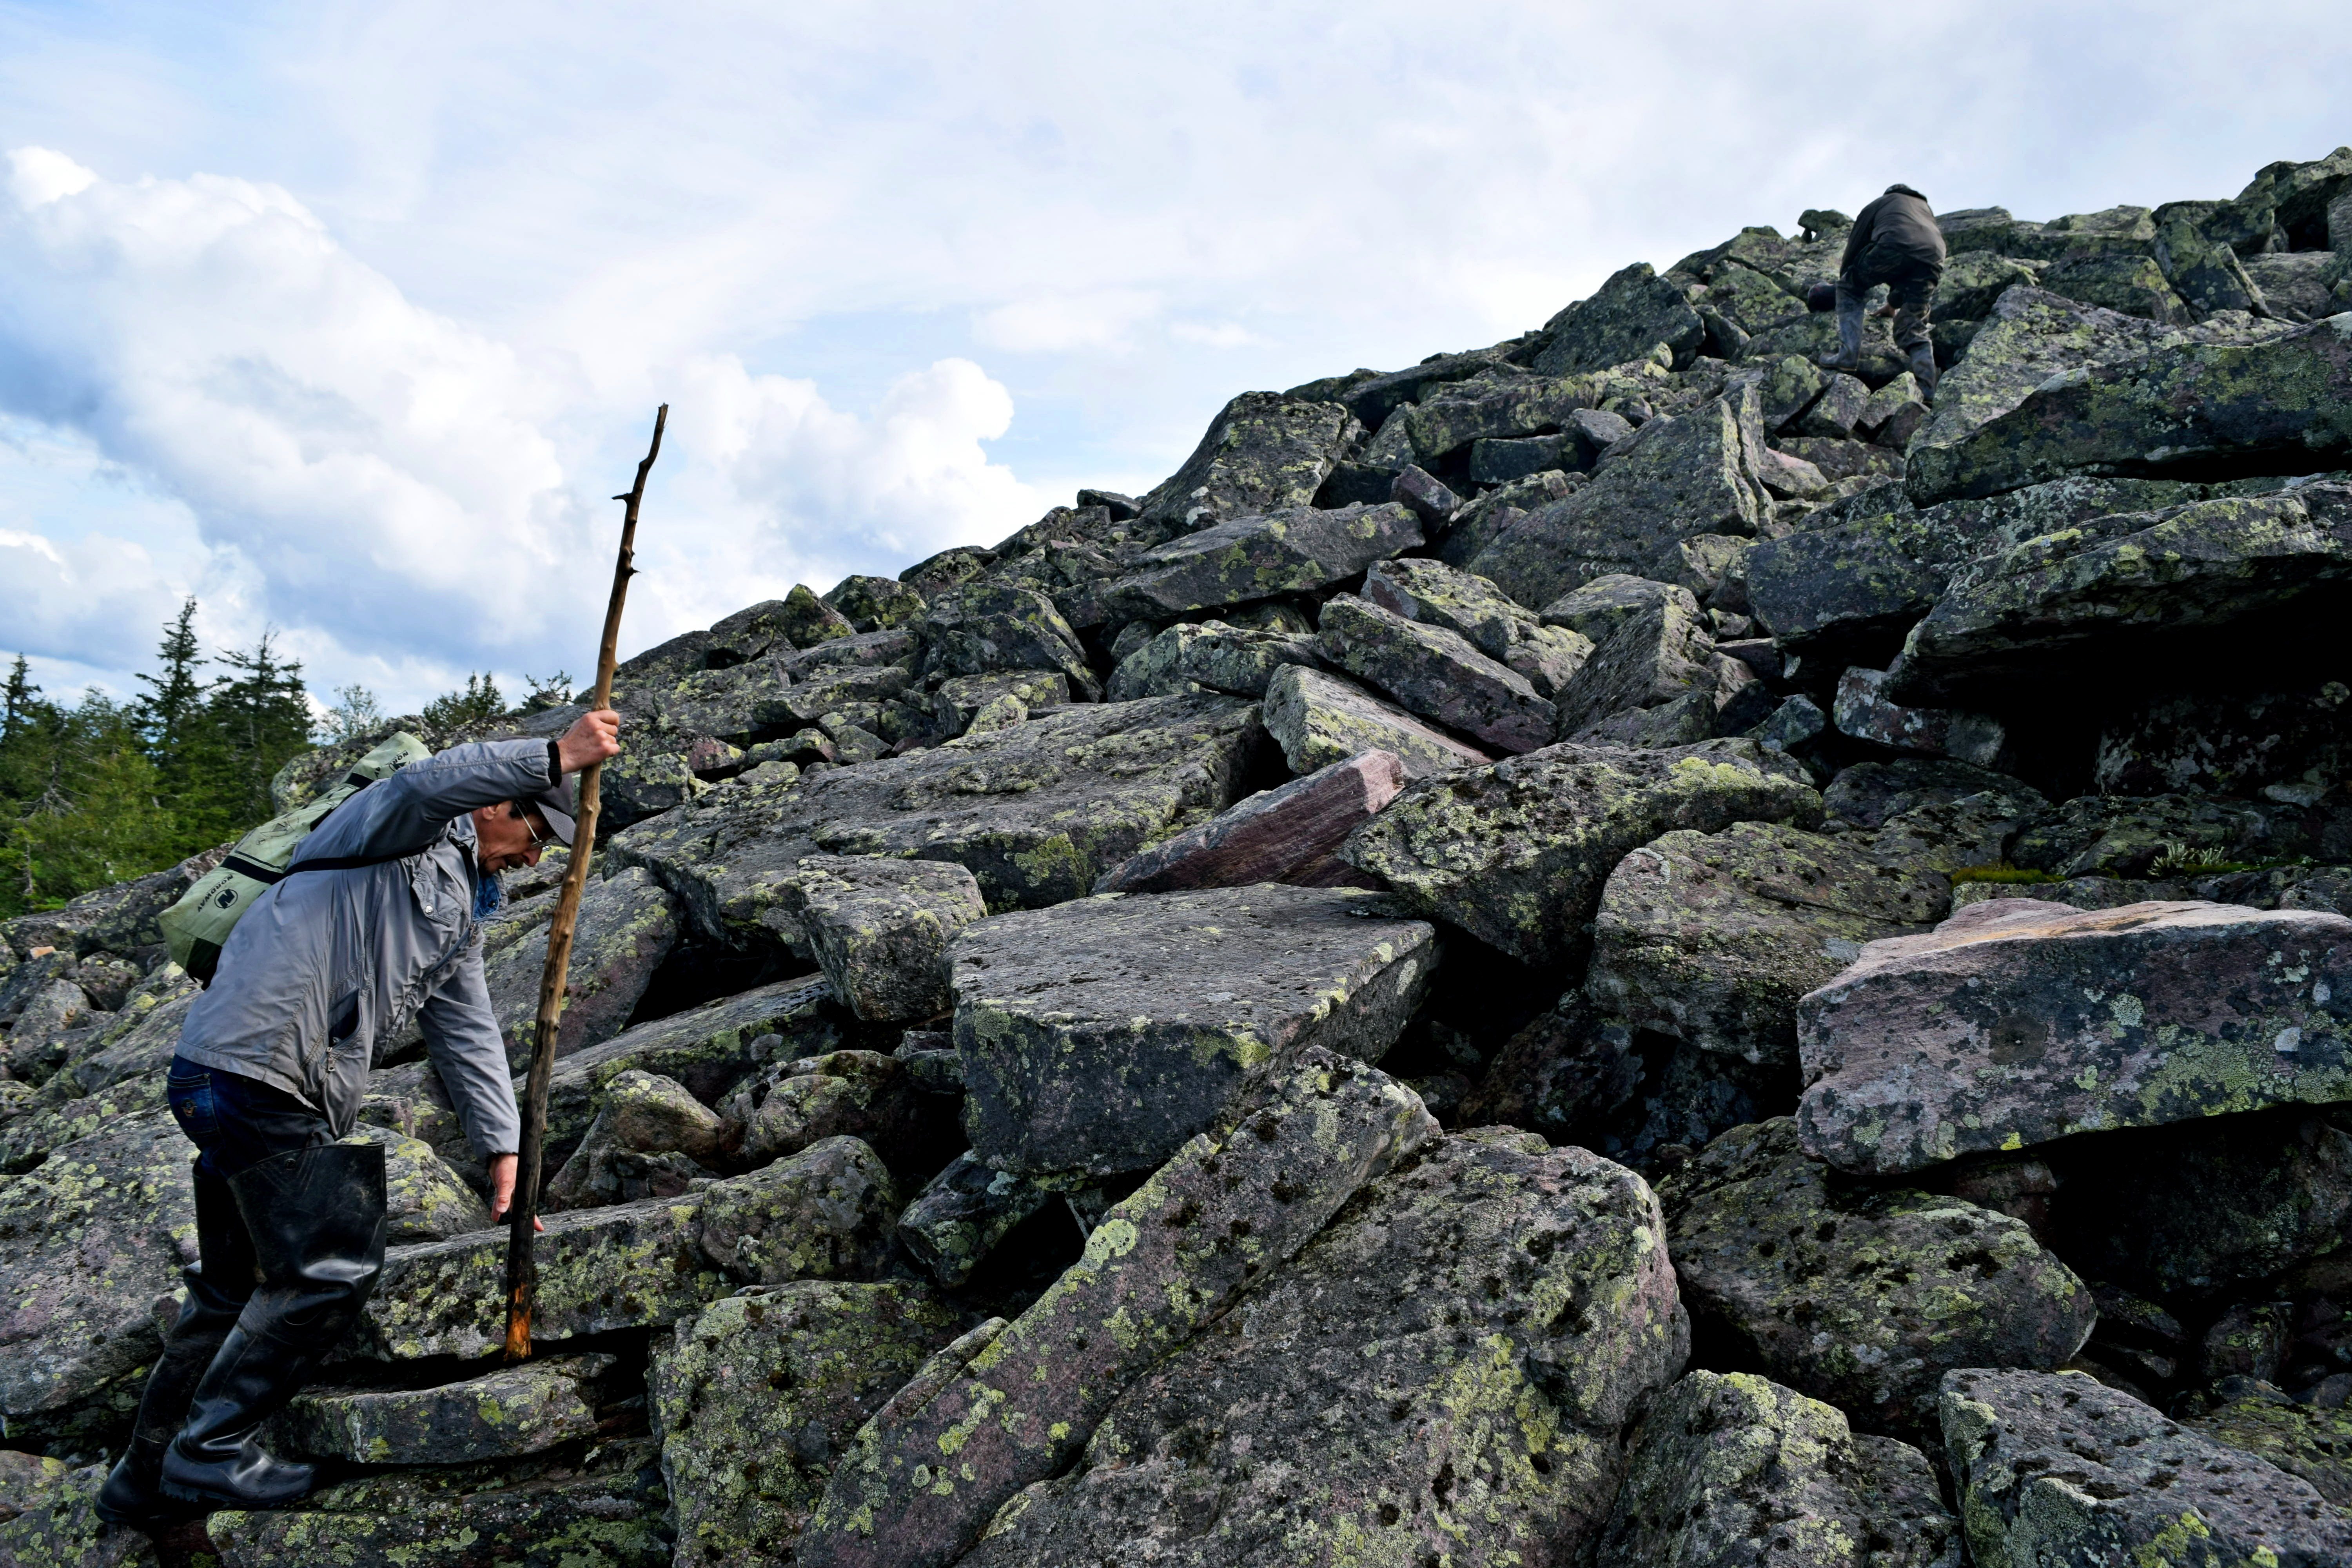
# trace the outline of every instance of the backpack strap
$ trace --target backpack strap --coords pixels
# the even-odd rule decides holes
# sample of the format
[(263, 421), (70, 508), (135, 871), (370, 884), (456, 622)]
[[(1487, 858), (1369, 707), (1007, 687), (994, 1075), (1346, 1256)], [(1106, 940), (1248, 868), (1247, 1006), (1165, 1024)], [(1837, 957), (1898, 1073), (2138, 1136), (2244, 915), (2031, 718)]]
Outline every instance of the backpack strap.
[(360, 868), (404, 859), (417, 852), (373, 856), (352, 856), (320, 858), (281, 869), (268, 867), (234, 854), (225, 857), (222, 865), (262, 883), (273, 885), (288, 876), (300, 872)]

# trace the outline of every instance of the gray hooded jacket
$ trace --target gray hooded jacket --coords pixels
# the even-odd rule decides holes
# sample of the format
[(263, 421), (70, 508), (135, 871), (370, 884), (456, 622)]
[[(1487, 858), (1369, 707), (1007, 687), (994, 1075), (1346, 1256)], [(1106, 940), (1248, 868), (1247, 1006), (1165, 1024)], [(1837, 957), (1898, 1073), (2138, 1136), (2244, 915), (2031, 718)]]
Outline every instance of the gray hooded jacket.
[(477, 1154), (513, 1152), (520, 1144), (520, 1121), (504, 1045), (487, 990), (474, 907), (478, 884), (471, 810), (541, 792), (558, 781), (555, 747), (544, 740), (461, 744), (404, 769), (353, 795), (305, 840), (291, 865), (326, 857), (401, 857), (377, 865), (288, 876), (256, 900), (225, 943), (215, 981), (186, 1015), (178, 1049), (190, 1061), (267, 1082), (320, 1110), (337, 1138), (349, 1134), (363, 1097), (375, 1042), (418, 1020), (433, 1063)]

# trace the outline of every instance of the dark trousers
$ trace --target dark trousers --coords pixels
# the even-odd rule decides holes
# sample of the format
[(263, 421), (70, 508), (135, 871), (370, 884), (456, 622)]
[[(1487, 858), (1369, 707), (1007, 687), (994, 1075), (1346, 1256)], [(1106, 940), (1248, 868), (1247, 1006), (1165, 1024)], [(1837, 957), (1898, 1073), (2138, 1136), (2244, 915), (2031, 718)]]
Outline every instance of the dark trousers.
[(1905, 351), (1930, 342), (1931, 300), (1941, 276), (1941, 267), (1905, 255), (1885, 253), (1874, 247), (1865, 249), (1850, 270), (1841, 275), (1836, 285), (1840, 310), (1860, 310), (1863, 299), (1877, 283), (1888, 284), (1890, 303), (1895, 306), (1894, 340)]
[(226, 1180), (274, 1156), (334, 1142), (325, 1117), (295, 1097), (257, 1079), (175, 1058), (167, 1079), (167, 1100), (176, 1122), (202, 1154), (196, 1165), (200, 1173)]

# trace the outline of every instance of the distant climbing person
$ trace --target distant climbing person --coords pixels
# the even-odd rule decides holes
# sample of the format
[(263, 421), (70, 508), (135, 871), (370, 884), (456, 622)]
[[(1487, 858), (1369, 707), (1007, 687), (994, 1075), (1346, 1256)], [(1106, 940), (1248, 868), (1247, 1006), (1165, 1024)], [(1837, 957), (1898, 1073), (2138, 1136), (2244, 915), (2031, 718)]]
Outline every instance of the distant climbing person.
[(1824, 368), (1851, 372), (1860, 365), (1865, 297), (1875, 284), (1887, 283), (1895, 312), (1894, 335), (1926, 400), (1932, 403), (1937, 374), (1929, 329), (1930, 303), (1948, 256), (1942, 233), (1927, 200), (1913, 188), (1897, 183), (1861, 209), (1849, 232), (1834, 291), (1840, 342), (1838, 352), (1822, 357)]

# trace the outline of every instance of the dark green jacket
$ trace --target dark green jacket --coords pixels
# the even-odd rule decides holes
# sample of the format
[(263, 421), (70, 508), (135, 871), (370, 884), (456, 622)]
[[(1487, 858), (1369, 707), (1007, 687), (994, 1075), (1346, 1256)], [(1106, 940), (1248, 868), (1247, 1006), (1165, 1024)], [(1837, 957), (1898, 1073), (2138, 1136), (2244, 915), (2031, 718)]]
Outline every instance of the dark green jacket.
[(1898, 184), (1862, 208), (1853, 226), (1841, 262), (1841, 274), (1853, 275), (1866, 253), (1874, 271), (1903, 263), (1941, 270), (1947, 256), (1945, 240), (1927, 199), (1913, 188)]

